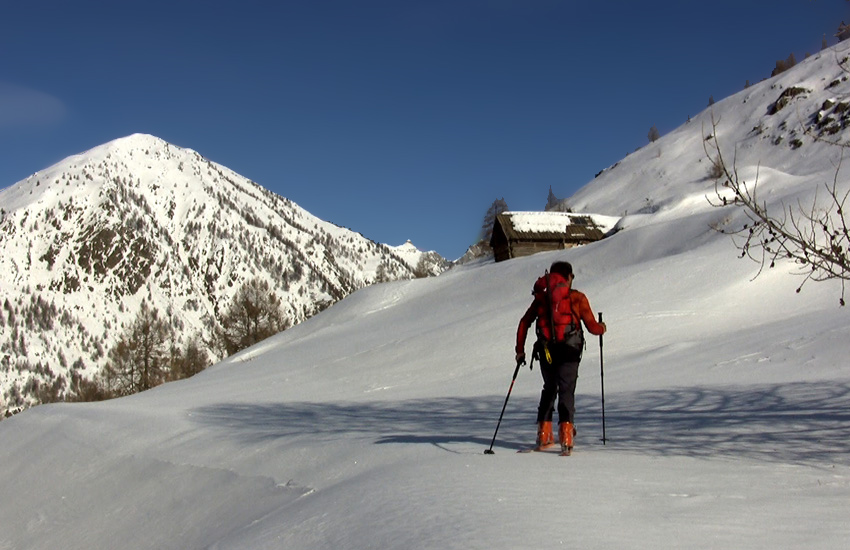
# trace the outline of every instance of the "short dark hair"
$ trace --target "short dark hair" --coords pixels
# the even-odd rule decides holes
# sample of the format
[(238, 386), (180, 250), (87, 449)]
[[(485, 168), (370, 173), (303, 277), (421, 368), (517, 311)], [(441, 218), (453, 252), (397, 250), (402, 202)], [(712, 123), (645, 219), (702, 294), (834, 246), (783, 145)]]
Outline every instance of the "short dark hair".
[(550, 270), (553, 273), (557, 273), (561, 275), (566, 278), (573, 273), (572, 265), (568, 262), (562, 261), (556, 261), (551, 265)]

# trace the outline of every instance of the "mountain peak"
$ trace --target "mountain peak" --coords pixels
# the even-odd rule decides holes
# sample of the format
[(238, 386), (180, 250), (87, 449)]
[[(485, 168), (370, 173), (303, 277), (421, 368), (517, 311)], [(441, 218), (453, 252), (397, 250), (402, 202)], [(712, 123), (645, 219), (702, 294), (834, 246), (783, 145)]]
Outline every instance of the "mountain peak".
[[(0, 219), (0, 303), (16, 304), (14, 318), (23, 318), (28, 303), (50, 304), (50, 317), (68, 322), (51, 322), (27, 335), (27, 344), (0, 358), (0, 394), (21, 396), (23, 387), (49, 387), (59, 379), (70, 380), (72, 374), (94, 377), (106, 363), (106, 352), (134, 318), (143, 299), (182, 329), (181, 338), (197, 334), (207, 342), (217, 321), (243, 283), (257, 278), (267, 283), (280, 299), (287, 324), (296, 324), (360, 288), (376, 282), (413, 277), (419, 259), (397, 254), (393, 249), (318, 218), (293, 203), (189, 149), (180, 148), (148, 134), (132, 134), (68, 158), (0, 192), (4, 210)], [(0, 323), (0, 341), (5, 341), (19, 330), (13, 322)], [(7, 404), (12, 410), (33, 402), (26, 395)], [(447, 268), (446, 261), (432, 263), (430, 273), (437, 274)]]

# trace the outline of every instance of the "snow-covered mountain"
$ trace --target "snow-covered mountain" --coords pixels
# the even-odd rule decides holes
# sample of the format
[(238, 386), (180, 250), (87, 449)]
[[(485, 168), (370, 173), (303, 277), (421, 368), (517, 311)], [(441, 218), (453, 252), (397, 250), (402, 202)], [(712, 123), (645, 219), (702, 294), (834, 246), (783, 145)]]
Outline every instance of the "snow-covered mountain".
[(436, 252), (432, 251), (425, 252), (420, 250), (409, 240), (399, 246), (391, 247), (391, 250), (409, 266), (413, 269), (415, 274), (419, 277), (428, 276), (435, 276), (444, 272), (451, 267), (451, 263)]
[[(616, 234), (586, 246), (502, 262), (458, 267), (439, 277), (394, 282), (362, 289), (299, 325), (238, 354), (192, 378), (107, 403), (41, 405), (0, 423), (0, 548), (135, 549), (398, 549), (631, 548), (846, 549), (850, 543), (850, 338), (850, 316), (838, 303), (840, 283), (809, 284), (798, 294), (794, 266), (782, 261), (753, 280), (759, 266), (739, 257), (732, 240), (710, 226), (741, 223), (745, 216), (733, 206), (713, 208), (706, 199), (714, 192), (703, 150), (709, 111), (607, 170), (571, 199), (578, 209), (624, 217)], [(721, 145), (738, 150), (737, 168), (747, 179), (760, 164), (759, 182), (768, 205), (809, 203), (823, 184), (834, 180), (840, 149), (808, 139), (795, 125), (814, 120), (829, 100), (843, 101), (850, 86), (835, 63), (838, 47), (808, 59), (787, 72), (714, 105)], [(523, 368), (513, 386), (515, 325), (529, 303), (532, 283), (554, 259), (573, 262), (576, 283), (609, 325), (604, 341), (590, 338), (578, 379), (576, 450), (571, 458), (513, 452), (533, 440), (540, 374)], [(798, 86), (811, 90), (795, 97), (790, 111), (769, 109), (787, 89)], [(486, 454), (509, 386), (512, 391), (491, 457)], [(601, 444), (603, 364), (607, 444)], [(847, 139), (847, 129), (831, 135)]]
[(281, 299), (288, 322), (295, 325), (353, 291), (375, 282), (413, 277), (420, 259), (423, 274), (437, 274), (448, 266), (443, 258), (402, 247), (402, 251), (374, 242), (357, 233), (316, 218), (296, 204), (199, 155), (152, 136), (141, 134), (119, 139), (67, 159), (0, 192), (0, 377), (0, 414), (67, 392), (72, 377), (92, 377), (104, 366), (106, 352), (136, 315), (142, 299), (165, 315), (185, 339), (194, 335), (209, 340), (211, 320), (222, 312), (243, 282), (256, 278), (266, 281)]

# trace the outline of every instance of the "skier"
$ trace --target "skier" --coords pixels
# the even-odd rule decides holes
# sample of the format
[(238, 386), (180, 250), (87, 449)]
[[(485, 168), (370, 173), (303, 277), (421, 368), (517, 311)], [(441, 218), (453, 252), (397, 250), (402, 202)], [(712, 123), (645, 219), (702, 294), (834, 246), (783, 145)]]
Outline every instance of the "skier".
[(519, 322), (515, 349), (517, 365), (525, 362), (525, 343), (529, 326), (536, 319), (537, 340), (534, 345), (534, 353), (539, 361), (543, 382), (537, 417), (537, 436), (535, 450), (542, 450), (553, 445), (552, 418), (556, 396), (558, 400), (559, 436), (562, 454), (569, 455), (573, 446), (575, 406), (575, 392), (579, 365), (584, 345), (582, 321), (592, 335), (603, 335), (606, 331), (606, 325), (596, 321), (588, 300), (584, 294), (572, 288), (574, 277), (572, 266), (569, 262), (557, 261), (552, 264), (549, 272), (536, 281), (533, 292), (534, 300)]

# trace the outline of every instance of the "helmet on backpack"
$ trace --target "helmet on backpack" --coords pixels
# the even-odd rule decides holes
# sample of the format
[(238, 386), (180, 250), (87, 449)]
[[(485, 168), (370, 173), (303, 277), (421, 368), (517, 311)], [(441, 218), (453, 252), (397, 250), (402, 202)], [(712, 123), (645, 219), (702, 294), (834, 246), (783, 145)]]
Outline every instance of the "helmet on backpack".
[(569, 262), (563, 261), (555, 261), (550, 267), (550, 273), (557, 273), (561, 275), (566, 279), (573, 274), (572, 266)]

